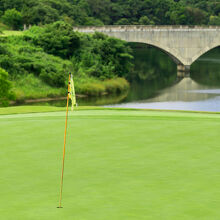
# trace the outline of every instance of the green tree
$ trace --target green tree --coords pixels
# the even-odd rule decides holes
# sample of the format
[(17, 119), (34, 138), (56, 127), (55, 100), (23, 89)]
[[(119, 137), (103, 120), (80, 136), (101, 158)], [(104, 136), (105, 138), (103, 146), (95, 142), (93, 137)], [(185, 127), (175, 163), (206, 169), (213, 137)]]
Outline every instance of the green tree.
[(210, 16), (209, 20), (209, 24), (212, 25), (220, 25), (220, 15), (218, 16)]
[(22, 26), (22, 14), (18, 11), (15, 9), (10, 9), (6, 11), (5, 10), (4, 16), (3, 14), (2, 19), (3, 23), (9, 26), (15, 30), (19, 30)]
[(65, 59), (66, 59), (70, 58), (79, 47), (80, 45), (80, 40), (76, 33), (72, 31), (72, 26), (69, 24), (59, 21), (61, 22), (56, 22), (52, 24), (50, 24), (46, 26), (40, 31), (39, 35), (34, 38), (34, 43), (38, 45), (43, 48), (46, 53), (52, 54), (56, 56), (59, 56)]
[(151, 20), (146, 16), (142, 16), (139, 20), (139, 24), (144, 25), (152, 25), (155, 23), (153, 21), (149, 21)]
[(103, 26), (104, 24), (101, 20), (97, 19), (96, 19), (93, 17), (86, 17), (84, 24), (84, 25), (89, 26)]
[(128, 19), (126, 18), (122, 18), (116, 22), (116, 25), (129, 25), (130, 23)]
[(101, 19), (105, 24), (109, 24), (110, 22), (110, 16), (109, 16), (111, 12), (110, 8), (111, 4), (111, 1), (109, 0), (87, 0), (89, 8), (89, 13), (91, 13), (91, 17), (92, 16), (96, 18)]
[(100, 79), (113, 78), (117, 76), (123, 77), (128, 76), (133, 66), (132, 61), (133, 58), (131, 54), (132, 52), (130, 48), (127, 43), (121, 40), (115, 38), (109, 37), (101, 33), (96, 33), (92, 35), (81, 35), (81, 47), (78, 54), (72, 58), (73, 63), (75, 68), (75, 72), (77, 72), (81, 74), (85, 74), (91, 77), (95, 77)]

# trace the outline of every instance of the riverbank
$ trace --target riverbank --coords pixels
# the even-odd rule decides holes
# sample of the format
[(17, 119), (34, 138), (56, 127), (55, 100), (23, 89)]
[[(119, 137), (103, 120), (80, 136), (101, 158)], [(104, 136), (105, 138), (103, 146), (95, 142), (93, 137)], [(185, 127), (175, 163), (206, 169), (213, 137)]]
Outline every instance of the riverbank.
[[(10, 103), (14, 104), (19, 103), (29, 103), (38, 102), (39, 100), (43, 101), (50, 100), (56, 100), (63, 99), (67, 94), (67, 85), (62, 88), (58, 88), (50, 86), (43, 82), (38, 78), (30, 74), (29, 75), (20, 77), (13, 81), (12, 82), (12, 91), (15, 96), (15, 100)], [(121, 94), (126, 93), (129, 89), (130, 86), (128, 81), (123, 78), (116, 78), (102, 81), (100, 80), (90, 78), (86, 79), (81, 79), (76, 77), (74, 78), (75, 84), (75, 88), (77, 97), (94, 97)]]
[[(65, 119), (65, 108), (24, 106), (0, 109), (0, 114), (3, 110), (5, 114), (18, 113), (22, 114), (1, 115), (0, 119), (1, 141), (1, 155), (0, 166), (2, 167), (0, 187), (5, 190), (1, 194), (1, 218), (6, 219), (71, 219), (73, 215), (77, 219), (101, 219), (110, 220), (117, 219), (126, 220), (137, 219), (157, 219), (161, 217), (165, 219), (199, 219), (202, 213), (204, 219), (216, 219), (220, 218), (220, 212), (217, 208), (220, 203), (216, 198), (218, 194), (220, 177), (217, 173), (220, 168), (219, 162), (219, 132), (220, 114), (131, 110), (112, 110), (97, 108), (82, 108), (69, 114), (66, 159), (64, 179), (63, 210), (56, 209), (59, 198), (60, 170), (61, 172), (63, 138)], [(20, 192), (29, 192), (28, 197), (29, 203), (26, 202), (26, 195)], [(39, 113), (27, 113), (27, 109), (34, 111)], [(20, 207), (15, 206), (15, 201)], [(41, 111), (51, 111), (45, 113)]]

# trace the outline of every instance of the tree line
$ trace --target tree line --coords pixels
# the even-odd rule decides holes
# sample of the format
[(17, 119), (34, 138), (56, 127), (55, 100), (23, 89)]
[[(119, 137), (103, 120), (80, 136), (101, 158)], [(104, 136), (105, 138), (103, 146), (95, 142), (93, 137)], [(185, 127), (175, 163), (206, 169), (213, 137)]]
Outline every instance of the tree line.
[(46, 0), (0, 0), (0, 16), (1, 22), (9, 26), (14, 29), (22, 29), (25, 24), (25, 26), (34, 25), (41, 25), (55, 22), (61, 20), (73, 25), (95, 25), (99, 26), (104, 25), (180, 25), (220, 25), (220, 0), (125, 0)]

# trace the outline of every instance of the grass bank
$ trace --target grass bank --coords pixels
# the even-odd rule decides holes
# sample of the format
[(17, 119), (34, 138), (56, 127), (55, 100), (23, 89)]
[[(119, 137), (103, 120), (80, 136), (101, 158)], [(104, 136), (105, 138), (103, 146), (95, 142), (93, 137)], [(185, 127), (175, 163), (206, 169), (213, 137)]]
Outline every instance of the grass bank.
[[(13, 88), (12, 90), (16, 98), (16, 102), (22, 102), (26, 100), (44, 98), (65, 97), (67, 93), (67, 86), (60, 88), (53, 87), (45, 83), (39, 78), (31, 74), (27, 75), (16, 77), (16, 80), (12, 80)], [(78, 95), (91, 96), (100, 96), (112, 94), (112, 95), (117, 94), (121, 94), (129, 90), (129, 85), (128, 81), (123, 78), (118, 78), (101, 81), (93, 78), (83, 79), (76, 77), (74, 78), (75, 82), (76, 92)]]
[[(56, 209), (58, 203), (65, 113), (64, 108), (46, 107), (37, 107), (39, 112), (45, 110), (49, 111), (54, 110), (60, 112), (53, 112), (32, 114), (0, 115), (1, 154), (0, 158), (1, 178), (0, 186), (2, 190), (0, 198), (1, 205), (0, 210), (2, 219), (82, 219), (86, 220), (97, 219), (113, 220), (154, 219), (220, 219), (219, 207), (220, 203), (219, 197), (220, 167), (219, 158), (220, 154), (219, 145), (220, 139), (219, 134), (220, 114), (173, 112), (125, 110), (106, 110), (98, 109), (70, 112), (69, 117), (63, 198), (63, 209)], [(12, 108), (0, 109), (6, 112), (15, 111), (24, 113), (24, 109), (29, 107)]]
[(129, 83), (126, 79), (122, 78), (112, 78), (114, 79), (109, 79), (102, 81), (95, 79), (97, 80), (90, 80), (90, 82), (87, 82), (76, 85), (76, 92), (77, 90), (80, 94), (84, 94), (88, 96), (99, 96), (107, 94), (117, 94), (122, 93), (128, 91), (129, 87), (130, 87)]
[(15, 80), (12, 81), (12, 90), (15, 95), (16, 99), (17, 102), (21, 102), (28, 99), (48, 98), (49, 97), (57, 97), (66, 96), (66, 88), (59, 88), (53, 87), (45, 83), (39, 78), (31, 74), (25, 76), (21, 76)]

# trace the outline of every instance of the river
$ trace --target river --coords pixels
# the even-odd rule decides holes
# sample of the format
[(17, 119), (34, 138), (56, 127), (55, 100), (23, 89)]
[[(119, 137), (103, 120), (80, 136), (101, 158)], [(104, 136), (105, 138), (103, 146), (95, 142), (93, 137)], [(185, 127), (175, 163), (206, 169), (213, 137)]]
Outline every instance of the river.
[(220, 48), (216, 48), (210, 51), (201, 57), (191, 66), (190, 77), (184, 78), (177, 78), (177, 73), (176, 66), (172, 60), (165, 54), (161, 52), (156, 48), (143, 46), (139, 47), (134, 48), (135, 58), (135, 74), (130, 78), (131, 84), (131, 89), (127, 97), (122, 100), (121, 103), (106, 105), (104, 105), (109, 107), (155, 109), (178, 110), (209, 111), (220, 112)]
[[(220, 112), (220, 48), (215, 48), (199, 58), (191, 67), (190, 73), (190, 77), (184, 78), (178, 78), (176, 65), (168, 55), (160, 51), (159, 49), (142, 44), (131, 44), (134, 52), (134, 67), (129, 78), (131, 86), (129, 93), (112, 96), (105, 96), (97, 98), (82, 98), (77, 100), (79, 106), (94, 105), (110, 107), (131, 108), (154, 109), (179, 110), (207, 111)], [(65, 101), (54, 101), (47, 104), (59, 106), (65, 106)]]

